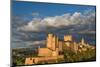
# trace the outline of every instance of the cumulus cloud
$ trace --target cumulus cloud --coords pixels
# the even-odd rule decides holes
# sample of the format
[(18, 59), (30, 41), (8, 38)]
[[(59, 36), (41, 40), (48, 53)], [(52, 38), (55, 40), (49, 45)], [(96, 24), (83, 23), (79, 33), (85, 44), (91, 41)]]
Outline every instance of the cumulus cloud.
[(66, 27), (72, 25), (77, 25), (88, 24), (96, 22), (95, 21), (95, 12), (88, 15), (85, 15), (79, 12), (76, 12), (72, 14), (68, 13), (64, 14), (60, 16), (47, 17), (42, 19), (38, 18), (34, 18), (33, 20), (29, 22), (25, 25), (22, 26), (17, 29), (17, 30), (26, 31), (38, 31), (36, 32), (40, 31), (44, 31), (49, 30), (53, 27), (56, 28), (64, 27), (65, 25)]

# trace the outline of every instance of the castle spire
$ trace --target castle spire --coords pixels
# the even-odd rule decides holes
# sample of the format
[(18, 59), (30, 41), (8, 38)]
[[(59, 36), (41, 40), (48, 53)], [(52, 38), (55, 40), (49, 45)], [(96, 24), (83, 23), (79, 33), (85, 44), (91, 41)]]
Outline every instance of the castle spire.
[(81, 44), (84, 45), (85, 43), (84, 38), (81, 39)]

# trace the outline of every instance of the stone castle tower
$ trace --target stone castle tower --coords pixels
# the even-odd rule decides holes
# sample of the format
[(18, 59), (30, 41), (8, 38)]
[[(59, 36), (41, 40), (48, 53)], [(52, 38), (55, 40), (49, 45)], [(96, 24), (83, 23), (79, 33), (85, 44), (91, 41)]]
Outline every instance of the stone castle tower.
[(52, 45), (53, 34), (48, 34), (46, 47), (48, 48), (52, 48), (52, 46), (51, 43)]
[(72, 41), (72, 35), (65, 35), (64, 37), (64, 41)]
[(64, 37), (64, 41), (66, 45), (66, 46), (70, 47), (71, 45), (72, 39), (72, 35), (65, 35)]
[(46, 44), (47, 48), (54, 50), (56, 50), (56, 49), (58, 46), (58, 37), (57, 37), (52, 34), (48, 34), (47, 41), (47, 46)]
[[(78, 49), (78, 44), (77, 46), (76, 42), (73, 42), (72, 35), (65, 35), (64, 38), (65, 45), (71, 50), (75, 52), (76, 54)], [(82, 42), (83, 44), (83, 39)]]

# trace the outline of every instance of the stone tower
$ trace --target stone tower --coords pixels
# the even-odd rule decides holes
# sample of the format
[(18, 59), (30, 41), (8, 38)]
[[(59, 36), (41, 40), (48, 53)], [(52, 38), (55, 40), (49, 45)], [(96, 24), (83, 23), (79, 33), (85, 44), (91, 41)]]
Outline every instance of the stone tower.
[(64, 37), (64, 41), (67, 47), (71, 47), (72, 45), (71, 46), (72, 40), (72, 35), (65, 35)]
[(72, 35), (65, 35), (64, 37), (64, 41), (72, 41)]
[(52, 44), (51, 47), (52, 45), (52, 50), (56, 50), (56, 38), (57, 37), (53, 36), (52, 40)]
[(52, 44), (53, 34), (48, 34), (46, 47), (48, 48), (52, 48)]

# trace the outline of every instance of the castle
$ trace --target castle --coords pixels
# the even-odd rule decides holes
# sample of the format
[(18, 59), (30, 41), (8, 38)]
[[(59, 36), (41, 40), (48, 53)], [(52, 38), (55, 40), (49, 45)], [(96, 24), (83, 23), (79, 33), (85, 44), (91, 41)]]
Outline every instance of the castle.
[[(62, 60), (64, 56), (63, 55), (59, 55), (59, 52), (63, 51), (62, 48), (63, 42), (58, 40), (58, 37), (57, 37), (52, 34), (48, 34), (48, 36), (46, 42), (46, 47), (42, 48), (39, 47), (38, 50), (38, 57), (29, 58), (31, 57), (27, 58), (26, 58), (25, 62), (26, 66), (28, 64), (35, 64), (40, 62), (53, 61), (59, 59), (57, 58), (62, 58)], [(34, 61), (34, 62), (33, 63), (33, 61)]]
[(64, 40), (58, 40), (60, 39), (56, 36), (52, 34), (48, 34), (46, 41), (46, 47), (42, 48), (39, 47), (37, 50), (38, 50), (38, 56), (36, 57), (29, 57), (25, 59), (25, 65), (36, 64), (42, 62), (46, 62), (51, 63), (53, 61), (57, 61), (57, 59), (64, 59), (64, 55), (62, 54), (63, 50), (63, 48), (68, 49), (74, 52), (75, 53), (77, 53), (79, 50), (79, 52), (84, 51), (86, 51), (88, 46), (88, 48), (94, 48), (92, 47), (88, 44), (86, 44), (83, 38), (82, 38), (81, 42), (77, 43), (73, 41), (72, 35), (66, 35), (64, 36)]
[(46, 43), (46, 48), (39, 48), (38, 51), (39, 51), (38, 56), (58, 56), (59, 55), (59, 51), (62, 51), (62, 48), (63, 42), (58, 40), (58, 37), (57, 37), (52, 34), (48, 34), (47, 40)]

